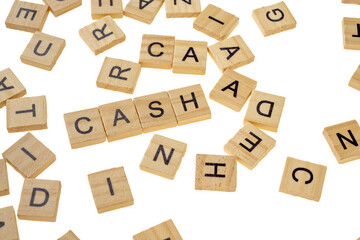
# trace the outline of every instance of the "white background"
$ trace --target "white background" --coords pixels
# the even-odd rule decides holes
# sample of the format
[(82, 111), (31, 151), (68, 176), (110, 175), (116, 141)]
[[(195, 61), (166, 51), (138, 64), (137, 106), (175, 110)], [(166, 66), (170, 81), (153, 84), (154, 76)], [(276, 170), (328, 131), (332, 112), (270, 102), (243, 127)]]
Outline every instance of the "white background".
[[(343, 49), (341, 21), (343, 17), (359, 17), (360, 6), (341, 4), (340, 0), (325, 0), (309, 1), (287, 0), (286, 3), (298, 22), (296, 29), (267, 37), (263, 36), (251, 16), (254, 9), (276, 3), (276, 1), (261, 0), (255, 1), (201, 0), (203, 10), (210, 2), (238, 16), (241, 22), (231, 35), (240, 34), (255, 55), (255, 62), (236, 70), (240, 73), (258, 81), (257, 90), (287, 97), (278, 133), (267, 133), (277, 140), (277, 145), (252, 172), (238, 163), (238, 185), (236, 193), (194, 191), (195, 157), (196, 153), (223, 154), (223, 145), (241, 128), (247, 104), (239, 114), (209, 99), (213, 119), (161, 131), (156, 133), (188, 143), (188, 149), (174, 181), (172, 181), (141, 171), (139, 165), (153, 133), (79, 149), (71, 151), (63, 118), (64, 113), (95, 107), (107, 103), (200, 83), (207, 96), (222, 74), (208, 55), (206, 76), (173, 74), (171, 70), (149, 69), (143, 68), (134, 94), (130, 95), (97, 88), (96, 80), (105, 56), (138, 62), (142, 33), (153, 34), (174, 35), (177, 39), (208, 41), (210, 46), (217, 41), (191, 28), (194, 19), (166, 19), (164, 5), (152, 24), (148, 25), (129, 18), (115, 20), (125, 33), (128, 40), (95, 57), (79, 36), (78, 30), (91, 23), (90, 1), (84, 0), (83, 6), (57, 18), (50, 13), (42, 32), (66, 39), (66, 46), (54, 69), (50, 72), (20, 63), (20, 56), (32, 36), (30, 33), (7, 29), (3, 23), (0, 29), (0, 70), (10, 67), (26, 87), (29, 96), (46, 95), (48, 106), (48, 129), (32, 133), (56, 154), (57, 161), (37, 178), (61, 180), (62, 186), (57, 222), (51, 223), (17, 220), (21, 239), (42, 240), (57, 239), (71, 228), (80, 239), (130, 239), (137, 233), (171, 218), (184, 239), (190, 240), (241, 239), (252, 240), (269, 239), (284, 240), (355, 239), (360, 236), (359, 218), (360, 212), (360, 160), (339, 165), (332, 154), (322, 134), (324, 127), (354, 119), (360, 120), (359, 107), (360, 93), (346, 85), (359, 64), (360, 52)], [(124, 165), (135, 202), (133, 206), (101, 214), (97, 213), (88, 182), (87, 174)], [(326, 165), (328, 169), (320, 202), (315, 202), (278, 192), (285, 162), (287, 156)], [(17, 212), (24, 177), (8, 166), (11, 195), (0, 198), (0, 207), (13, 205)], [(0, 109), (0, 152), (4, 151), (26, 133), (8, 133), (6, 129), (6, 108)], [(0, 1), (0, 18), (4, 23), (13, 1)]]

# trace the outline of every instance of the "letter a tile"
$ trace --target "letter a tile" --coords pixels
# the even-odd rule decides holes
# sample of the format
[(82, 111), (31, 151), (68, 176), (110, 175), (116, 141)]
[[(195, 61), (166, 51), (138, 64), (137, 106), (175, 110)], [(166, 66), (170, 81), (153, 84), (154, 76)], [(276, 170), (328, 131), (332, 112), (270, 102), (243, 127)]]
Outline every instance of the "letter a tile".
[(151, 24), (156, 16), (160, 9), (163, 4), (164, 0), (130, 0), (126, 6), (124, 10), (124, 15), (126, 16), (145, 23), (147, 24)]
[(6, 100), (11, 99), (23, 97), (26, 93), (26, 89), (25, 88), (19, 80), (11, 70), (12, 69), (8, 68), (7, 69), (0, 71), (0, 108), (4, 107), (6, 104)]

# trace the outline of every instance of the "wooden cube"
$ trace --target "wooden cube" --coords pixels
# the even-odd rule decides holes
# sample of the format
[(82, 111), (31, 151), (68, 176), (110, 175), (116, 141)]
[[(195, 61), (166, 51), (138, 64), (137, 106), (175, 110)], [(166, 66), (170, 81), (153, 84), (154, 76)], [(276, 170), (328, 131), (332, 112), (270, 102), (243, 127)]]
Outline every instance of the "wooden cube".
[(129, 99), (121, 101), (107, 104), (99, 106), (100, 113), (104, 126), (106, 132), (107, 138), (109, 142), (122, 139), (129, 137), (138, 135), (142, 134), (142, 127), (140, 123), (139, 117), (132, 99)]
[(256, 167), (261, 160), (275, 147), (276, 141), (272, 138), (250, 123), (246, 123), (244, 127), (237, 132), (234, 137), (229, 140), (224, 147), (225, 152), (231, 155), (235, 155), (238, 161), (246, 167), (251, 170)]
[(146, 133), (159, 130), (173, 127), (177, 126), (177, 122), (176, 117), (167, 92), (162, 92), (135, 98), (134, 101), (140, 120), (144, 133)]
[(257, 85), (257, 82), (232, 70), (227, 69), (224, 73), (220, 79), (210, 93), (210, 98), (215, 101), (235, 111), (239, 112), (242, 108), (251, 94), (252, 91), (254, 91)]
[(252, 15), (254, 19), (264, 36), (268, 36), (271, 35), (295, 28), (297, 23), (295, 19), (284, 2), (279, 2), (279, 3), (269, 6), (264, 7), (254, 10)]
[(209, 107), (204, 93), (202, 89), (200, 84), (190, 86), (169, 91), (168, 94), (169, 94), (172, 105), (175, 112), (178, 123), (179, 126), (195, 122), (206, 120), (211, 118), (211, 112)]
[[(0, 197), (3, 196), (10, 194), (9, 185), (7, 169), (6, 160), (2, 159), (0, 159)], [(0, 235), (1, 237), (1, 233)]]
[(279, 191), (285, 193), (296, 196), (311, 200), (318, 201), (320, 200), (321, 196), (326, 173), (327, 167), (322, 165), (315, 164), (310, 162), (299, 160), (292, 158), (288, 157), (286, 163)]
[(144, 231), (137, 234), (133, 236), (133, 240), (164, 240), (182, 240), (182, 238), (179, 233), (172, 220), (171, 219)]
[(360, 5), (360, 0), (342, 0), (342, 3), (349, 4), (356, 4)]
[(244, 123), (250, 122), (257, 127), (263, 129), (275, 132), (277, 132), (285, 101), (285, 98), (280, 96), (270, 94), (258, 91), (253, 91), (251, 97), (249, 101), (249, 105), (245, 116)]
[(46, 169), (53, 163), (55, 162), (56, 158), (55, 154), (42, 143), (37, 139), (30, 133), (28, 133), (21, 138), (9, 148), (2, 154), (3, 158), (17, 171), (25, 178), (35, 178)]
[(21, 197), (17, 215), (19, 219), (24, 220), (43, 221), (52, 222), (56, 222), (58, 208), (61, 190), (61, 181), (51, 180), (25, 179), (21, 195)]
[(82, 5), (82, 0), (43, 0), (49, 7), (52, 13), (55, 17), (57, 17), (78, 7)]
[(97, 87), (131, 94), (134, 92), (141, 70), (141, 66), (140, 64), (128, 61), (106, 57), (96, 82)]
[(173, 64), (173, 60), (175, 44), (175, 36), (152, 35), (144, 34), (142, 38), (142, 42), (141, 47), (139, 63), (140, 63), (142, 67), (153, 68), (167, 69), (171, 69)]
[(95, 55), (97, 55), (107, 50), (124, 41), (125, 41), (126, 37), (122, 30), (120, 28), (110, 16), (107, 16), (79, 30), (79, 33), (81, 37)]
[(64, 39), (59, 38), (45, 34), (40, 32), (36, 32), (25, 49), (20, 58), (23, 63), (46, 70), (51, 71), (55, 65), (62, 52), (65, 47), (66, 43)]
[(165, 0), (166, 16), (168, 18), (182, 18), (197, 17), (201, 12), (201, 5), (200, 0)]
[(342, 23), (343, 29), (343, 44), (345, 49), (360, 50), (360, 18), (344, 18)]
[(350, 121), (338, 124), (324, 128), (323, 134), (325, 138), (337, 160), (340, 164), (355, 160), (360, 159), (360, 145), (359, 147), (360, 139), (360, 128), (358, 122), (355, 120)]
[(59, 238), (58, 240), (80, 240), (70, 229), (66, 234)]
[(196, 163), (195, 186), (195, 190), (207, 190), (216, 191), (235, 192), (237, 183), (237, 164), (236, 157), (234, 156), (210, 155), (206, 154), (196, 154)]
[(67, 130), (70, 143), (72, 149), (80, 148), (83, 147), (97, 144), (102, 143), (106, 141), (106, 136), (105, 131), (98, 108), (88, 109), (64, 114), (64, 118)]
[(90, 184), (91, 189), (98, 213), (102, 213), (125, 207), (130, 206), (134, 204), (134, 200), (126, 177), (125, 172), (123, 167), (119, 167), (94, 173), (88, 175), (88, 179)]
[(241, 35), (237, 35), (223, 41), (217, 43), (213, 45), (208, 48), (210, 55), (220, 70), (223, 72), (228, 69), (232, 70), (250, 63), (254, 61), (255, 57), (244, 41), (240, 36)]
[(148, 148), (147, 149), (140, 165), (140, 169), (147, 172), (166, 178), (173, 180), (175, 177), (176, 173), (180, 166), (182, 158), (183, 158), (186, 152), (187, 144), (179, 141), (155, 134), (152, 139)]
[(19, 236), (17, 223), (16, 216), (14, 209), (11, 205), (8, 207), (0, 208), (0, 239), (5, 240), (20, 240)]
[(9, 133), (16, 132), (29, 131), (36, 130), (47, 129), (47, 105), (45, 96), (40, 96), (36, 97), (32, 97), (11, 99), (7, 100), (6, 106), (7, 124), (7, 129)]
[(124, 10), (124, 15), (126, 16), (145, 23), (147, 24), (151, 24), (156, 16), (162, 5), (164, 1), (165, 0), (130, 0), (126, 6)]
[(355, 89), (360, 91), (360, 64), (359, 66), (351, 78), (348, 84), (351, 87)]
[(175, 46), (173, 64), (173, 73), (192, 74), (196, 74), (203, 75), (206, 73), (207, 53), (207, 42), (197, 41), (191, 41), (175, 40)]
[(110, 16), (113, 18), (122, 18), (123, 16), (123, 9), (122, 0), (91, 0), (91, 11), (92, 19), (101, 19), (101, 18), (106, 16)]
[(204, 33), (209, 36), (218, 40), (219, 41), (225, 40), (231, 33), (235, 29), (239, 22), (239, 18), (234, 15), (227, 12), (211, 4), (209, 4), (200, 14), (196, 19), (193, 24), (194, 29)]
[(20, 1), (16, 0), (13, 5), (5, 22), (7, 28), (9, 28), (33, 33), (37, 31), (41, 31), (44, 25), (48, 15), (49, 11), (47, 5), (43, 5), (29, 2)]
[(0, 108), (4, 107), (6, 104), (6, 100), (10, 99), (19, 98), (25, 95), (26, 93), (26, 89), (11, 70), (12, 69), (8, 68), (7, 69), (0, 71)]

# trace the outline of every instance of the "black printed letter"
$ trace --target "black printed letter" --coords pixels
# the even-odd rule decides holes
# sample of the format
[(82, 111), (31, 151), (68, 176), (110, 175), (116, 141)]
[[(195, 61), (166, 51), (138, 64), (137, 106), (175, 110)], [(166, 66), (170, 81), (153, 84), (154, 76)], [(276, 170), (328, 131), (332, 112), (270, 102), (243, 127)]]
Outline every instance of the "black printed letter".
[(275, 22), (281, 21), (284, 17), (284, 15), (283, 11), (277, 8), (278, 9), (273, 9), (272, 12), (276, 17), (278, 15), (277, 12), (280, 13), (281, 16), (277, 18), (271, 18), (270, 15), (271, 12), (269, 10), (266, 14), (266, 16), (270, 21)]
[(76, 131), (80, 133), (81, 134), (88, 134), (92, 132), (93, 128), (91, 125), (87, 131), (84, 131), (80, 130), (79, 126), (78, 126), (80, 121), (83, 120), (85, 120), (89, 122), (92, 121), (87, 117), (82, 117), (78, 118), (75, 122), (75, 127)]
[(228, 52), (229, 56), (228, 55), (227, 60), (230, 60), (240, 49), (240, 47), (223, 47), (225, 48), (220, 48), (220, 50), (226, 50)]
[(153, 159), (153, 161), (157, 161), (157, 160), (161, 151), (162, 155), (165, 165), (168, 165), (170, 161), (175, 149), (173, 147), (171, 150), (168, 157), (166, 155), (163, 145), (159, 145), (159, 146)]
[(5, 85), (5, 82), (7, 79), (6, 75), (0, 82), (0, 86), (3, 88), (0, 88), (0, 92), (3, 91), (7, 90), (12, 89), (15, 87), (13, 86), (9, 86), (9, 87)]
[(218, 174), (218, 167), (226, 167), (226, 164), (220, 163), (205, 163), (206, 166), (214, 166), (214, 174), (205, 174), (205, 177), (212, 177), (225, 178), (226, 176), (222, 174)]
[(164, 111), (163, 109), (158, 107), (158, 108), (151, 106), (154, 104), (158, 104), (160, 106), (162, 105), (161, 102), (157, 101), (152, 101), (154, 102), (150, 102), (148, 108), (149, 106), (149, 109), (153, 110), (157, 110), (161, 112), (157, 115), (156, 115), (152, 113), (150, 113), (150, 116), (154, 118), (158, 118), (164, 115)]
[(192, 102), (194, 102), (194, 105), (196, 109), (199, 108), (196, 97), (195, 96), (194, 92), (191, 92), (192, 99), (185, 101), (183, 95), (180, 95), (180, 98), (185, 112), (186, 110), (187, 112), (187, 108), (186, 104)]
[[(103, 29), (96, 29), (92, 31), (93, 35), (97, 41), (99, 41), (113, 34), (113, 32), (108, 32), (110, 33), (106, 34), (104, 32), (107, 26), (107, 24), (103, 24), (105, 25), (101, 28)], [(102, 34), (99, 36), (96, 34), (98, 33)]]
[(165, 52), (161, 52), (157, 54), (154, 54), (151, 50), (151, 49), (153, 45), (158, 45), (162, 48), (164, 48), (164, 45), (162, 43), (158, 42), (155, 42), (151, 43), (148, 47), (148, 54), (149, 52), (150, 56), (155, 57), (159, 57), (163, 55), (164, 53)]
[(32, 116), (35, 117), (36, 117), (36, 110), (35, 106), (36, 108), (35, 104), (32, 104), (32, 109), (26, 110), (16, 111), (15, 114), (31, 113), (32, 113)]
[(351, 140), (348, 138), (339, 133), (336, 133), (337, 136), (344, 150), (348, 149), (347, 148), (343, 140), (345, 140), (355, 146), (358, 146), (358, 144), (356, 140), (351, 131), (352, 130), (348, 130), (348, 132), (350, 136)]
[(19, 17), (22, 11), (25, 11), (26, 12), (24, 16), (25, 20), (26, 19), (31, 11), (32, 14), (31, 21), (32, 19), (33, 21), (37, 13), (37, 11), (35, 10), (23, 8), (20, 8), (16, 16), (16, 18), (20, 18)]
[(36, 55), (40, 56), (44, 56), (47, 55), (47, 54), (51, 48), (52, 47), (52, 43), (49, 43), (46, 49), (43, 53), (39, 53), (38, 50), (38, 49), (42, 42), (42, 40), (39, 40), (36, 46), (35, 47), (34, 51), (33, 51)]
[[(236, 80), (230, 84), (226, 86), (222, 89), (220, 90), (222, 91), (226, 91), (228, 89), (232, 91), (233, 91), (233, 97), (236, 98), (237, 96), (239, 82)], [(233, 89), (232, 86), (234, 85), (235, 85)]]
[[(127, 78), (126, 77), (122, 77), (121, 74), (125, 72), (131, 71), (131, 68), (129, 68), (122, 70), (121, 67), (117, 66), (113, 66), (109, 74), (109, 77), (116, 78), (122, 80), (127, 80)], [(118, 70), (116, 74), (114, 74), (115, 70)]]
[[(199, 62), (199, 61), (195, 52), (193, 48), (194, 47), (190, 47), (185, 55), (182, 60), (183, 61), (187, 61), (185, 60), (189, 57), (195, 58), (193, 59), (197, 62)], [(191, 56), (190, 54), (191, 52)]]
[[(46, 189), (40, 188), (33, 188), (33, 189), (30, 202), (30, 206), (35, 207), (42, 207), (46, 205), (49, 199), (49, 193)], [(35, 202), (35, 197), (37, 192), (43, 192), (45, 195), (45, 197), (42, 203), (35, 203), (34, 200)]]
[[(273, 110), (273, 108), (275, 103), (270, 101), (264, 100), (262, 101), (260, 101), (257, 106), (257, 110), (258, 114), (262, 115), (262, 116), (271, 118)], [(260, 108), (262, 104), (268, 104), (270, 105), (268, 113), (265, 113), (261, 112)]]
[(299, 171), (303, 171), (307, 172), (310, 176), (309, 180), (305, 181), (305, 184), (310, 184), (313, 180), (313, 175), (311, 171), (305, 168), (296, 168), (292, 173), (292, 178), (297, 182), (300, 180), (296, 178), (296, 172)]
[(114, 127), (117, 126), (117, 122), (121, 120), (125, 120), (127, 122), (125, 123), (130, 123), (129, 119), (125, 116), (125, 115), (120, 109), (116, 109), (116, 111), (113, 125)]
[(249, 152), (251, 152), (259, 145), (262, 140), (261, 138), (256, 135), (252, 132), (250, 132), (250, 135), (257, 139), (257, 141), (255, 143), (250, 140), (247, 138), (245, 138), (245, 142), (246, 141), (253, 146), (249, 147), (251, 148), (249, 148), (243, 144), (242, 143), (238, 144), (241, 146)]

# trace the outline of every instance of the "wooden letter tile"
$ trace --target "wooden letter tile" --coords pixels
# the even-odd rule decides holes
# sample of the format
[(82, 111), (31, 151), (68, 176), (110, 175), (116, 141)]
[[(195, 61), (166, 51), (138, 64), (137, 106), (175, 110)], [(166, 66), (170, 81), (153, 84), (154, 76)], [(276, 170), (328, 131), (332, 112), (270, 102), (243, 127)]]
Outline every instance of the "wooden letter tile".
[(275, 132), (277, 132), (285, 101), (285, 98), (283, 97), (257, 91), (253, 91), (250, 99), (248, 108), (245, 116), (244, 123), (249, 122), (259, 128)]
[(245, 104), (251, 93), (257, 87), (257, 82), (238, 73), (234, 71), (227, 69), (224, 73), (213, 89), (210, 94), (211, 99), (218, 102), (223, 105), (232, 109), (235, 111), (239, 112)]
[(196, 19), (193, 24), (193, 27), (197, 30), (206, 34), (211, 37), (215, 38), (219, 41), (225, 40), (231, 33), (239, 23), (239, 18), (234, 15), (227, 12), (211, 4), (210, 3)]
[(270, 6), (260, 8), (253, 11), (253, 17), (255, 21), (259, 27), (264, 36), (268, 36), (271, 35), (295, 28), (297, 23), (295, 19), (284, 2), (280, 2)]
[(79, 33), (81, 37), (85, 42), (94, 54), (97, 55), (109, 49), (122, 42), (126, 39), (125, 35), (120, 28), (110, 16), (107, 16), (79, 30)]
[(6, 106), (7, 122), (7, 129), (9, 133), (16, 132), (29, 131), (36, 130), (47, 129), (47, 111), (46, 96), (39, 96), (37, 97), (18, 98), (7, 100)]
[(106, 132), (107, 138), (109, 142), (125, 138), (142, 134), (142, 127), (140, 123), (139, 117), (132, 99), (129, 99), (121, 101), (107, 104), (99, 106), (100, 113), (104, 126)]
[(206, 73), (207, 53), (207, 42), (195, 41), (190, 41), (176, 40), (175, 43), (174, 57), (173, 66), (173, 73), (194, 74), (204, 75)]
[(185, 154), (187, 146), (187, 144), (182, 142), (158, 135), (155, 134), (152, 139), (148, 148), (147, 149), (140, 165), (140, 169), (147, 172), (166, 178), (173, 180), (175, 177), (176, 173), (180, 166), (181, 161)]
[(59, 38), (42, 33), (36, 32), (33, 36), (20, 58), (23, 63), (46, 70), (51, 71), (60, 56), (62, 52), (65, 47), (66, 43), (64, 39)]
[(196, 163), (195, 186), (195, 190), (207, 190), (216, 191), (235, 192), (237, 183), (237, 164), (235, 156), (210, 155), (204, 154), (196, 154)]
[(133, 205), (134, 201), (123, 166), (118, 168), (114, 168), (94, 173), (88, 175), (88, 178), (93, 196), (98, 213), (102, 213), (129, 206)]
[(28, 133), (20, 139), (2, 154), (4, 159), (17, 171), (25, 178), (35, 178), (52, 164), (56, 159), (55, 154), (50, 150), (30, 133)]
[(14, 209), (11, 205), (10, 207), (8, 207), (0, 208), (0, 226), (1, 224), (0, 231), (0, 239), (5, 240), (20, 240), (19, 236), (17, 223), (16, 216)]
[(310, 162), (299, 160), (292, 158), (288, 157), (286, 163), (279, 191), (285, 193), (296, 196), (311, 200), (318, 201), (320, 200), (324, 183), (327, 167), (322, 165), (315, 164)]
[(355, 160), (360, 159), (360, 145), (359, 147), (360, 139), (360, 129), (359, 125), (356, 120), (346, 122), (342, 123), (331, 126), (324, 129), (323, 134), (331, 149), (337, 160), (340, 164)]
[(64, 114), (64, 118), (72, 150), (73, 149), (98, 144), (106, 141), (106, 136), (104, 128), (98, 108), (91, 108), (93, 109), (88, 109), (70, 113)]
[(173, 106), (179, 126), (195, 122), (206, 120), (211, 118), (211, 112), (209, 107), (204, 93), (202, 89), (200, 84), (190, 86), (169, 91), (168, 93), (170, 97), (171, 102)]
[(228, 69), (232, 70), (250, 63), (254, 61), (255, 57), (251, 51), (241, 37), (238, 35), (217, 43), (213, 45), (208, 48), (210, 56), (211, 56), (218, 67), (222, 72)]
[(256, 167), (259, 162), (275, 147), (276, 141), (272, 138), (248, 122), (244, 127), (237, 132), (233, 138), (228, 141), (224, 147), (225, 152), (231, 155), (235, 155), (238, 161), (246, 167), (251, 170)]
[[(360, 91), (360, 64), (359, 66), (351, 78), (348, 85), (353, 88)], [(0, 93), (1, 95), (1, 91)]]
[(97, 87), (131, 94), (134, 92), (141, 70), (141, 66), (140, 64), (128, 61), (106, 57), (105, 59), (97, 80)]
[[(10, 194), (9, 187), (8, 175), (7, 170), (6, 160), (2, 159), (0, 159), (0, 196), (4, 196)], [(1, 233), (0, 235), (1, 237)]]
[(80, 6), (82, 5), (82, 0), (43, 0), (49, 7), (52, 13), (55, 17), (57, 17)]
[(112, 17), (113, 18), (122, 18), (123, 16), (123, 9), (122, 0), (91, 0), (91, 9), (92, 19), (99, 19), (108, 15)]
[(175, 38), (176, 37), (172, 36), (152, 35), (144, 34), (142, 38), (141, 50), (140, 55), (139, 63), (140, 63), (142, 67), (153, 68), (168, 69), (172, 68), (174, 52), (175, 44)]
[(51, 180), (25, 179), (21, 195), (21, 197), (17, 215), (19, 219), (26, 220), (56, 222), (58, 208), (61, 190), (61, 181)]
[(140, 97), (135, 98), (134, 101), (140, 120), (144, 133), (146, 133), (163, 129), (177, 126), (177, 122), (173, 108), (171, 104), (169, 96), (167, 92), (162, 92)]
[(342, 0), (342, 3), (349, 4), (356, 4), (360, 5), (360, 0)]
[(0, 108), (4, 107), (6, 104), (6, 100), (15, 98), (19, 98), (25, 95), (26, 93), (26, 89), (11, 70), (11, 69), (7, 68), (7, 69), (0, 71)]
[(80, 240), (71, 230), (69, 231), (64, 235), (57, 240)]
[(29, 2), (20, 1), (16, 0), (13, 5), (5, 22), (7, 28), (9, 28), (33, 33), (37, 31), (41, 31), (44, 25), (47, 18), (49, 12), (47, 5), (42, 5)]
[(161, 7), (164, 1), (165, 0), (130, 0), (128, 4), (126, 6), (124, 10), (124, 15), (126, 16), (145, 23), (147, 24), (151, 24)]
[(200, 0), (165, 0), (166, 16), (168, 18), (176, 18), (193, 17), (197, 17), (201, 12), (201, 5)]
[(172, 220), (171, 219), (144, 231), (137, 234), (133, 236), (133, 240), (182, 240), (182, 238), (179, 233)]
[(342, 23), (343, 27), (343, 41), (344, 47), (345, 49), (360, 50), (360, 18), (344, 18)]

